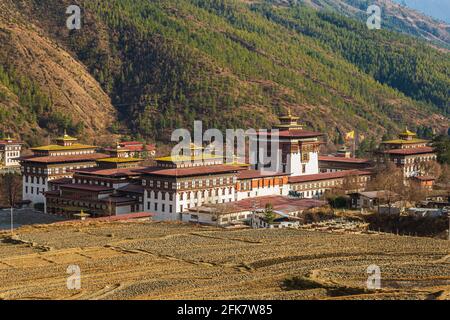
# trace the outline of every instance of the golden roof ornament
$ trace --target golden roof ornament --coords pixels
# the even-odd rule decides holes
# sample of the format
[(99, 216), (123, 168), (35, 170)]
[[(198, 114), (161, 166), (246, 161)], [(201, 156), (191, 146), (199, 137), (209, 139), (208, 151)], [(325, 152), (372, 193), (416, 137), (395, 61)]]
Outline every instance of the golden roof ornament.
[(55, 140), (70, 141), (75, 141), (78, 139), (76, 138), (75, 138), (67, 134), (67, 130), (65, 129), (64, 128), (64, 133), (62, 137), (59, 137)]
[(292, 114), (290, 106), (288, 109), (287, 115), (281, 116), (279, 118), (280, 124), (273, 127), (276, 129), (282, 129), (280, 130), (286, 129), (290, 129), (288, 130), (295, 129), (302, 129), (302, 125), (297, 122), (299, 118), (300, 117), (294, 116)]

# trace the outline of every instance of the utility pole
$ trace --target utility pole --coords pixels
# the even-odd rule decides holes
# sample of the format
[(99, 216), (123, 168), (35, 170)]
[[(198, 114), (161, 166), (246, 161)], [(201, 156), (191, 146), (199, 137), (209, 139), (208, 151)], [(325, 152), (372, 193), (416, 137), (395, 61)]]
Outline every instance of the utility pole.
[(111, 219), (112, 215), (112, 202), (111, 198), (109, 198), (109, 202), (108, 206), (109, 212), (109, 219)]
[(448, 239), (450, 242), (450, 212), (448, 212), (449, 227), (448, 234)]
[(13, 229), (14, 229), (13, 224), (13, 206), (10, 207), (11, 221), (11, 236), (15, 235), (14, 234)]

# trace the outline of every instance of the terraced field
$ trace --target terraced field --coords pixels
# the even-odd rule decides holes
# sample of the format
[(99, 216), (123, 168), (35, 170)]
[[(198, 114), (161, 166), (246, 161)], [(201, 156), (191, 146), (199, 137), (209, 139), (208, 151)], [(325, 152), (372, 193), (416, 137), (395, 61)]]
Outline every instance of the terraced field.
[[(94, 222), (84, 223), (80, 222), (22, 228), (15, 239), (9, 239), (6, 233), (0, 235), (0, 299), (363, 299), (450, 299), (450, 242), (425, 238), (404, 237), (384, 235), (352, 235), (296, 230), (226, 230), (173, 223), (135, 222), (122, 222), (106, 223)], [(367, 267), (374, 264), (381, 268), (381, 290), (366, 290)], [(81, 270), (81, 290), (67, 290), (68, 265), (78, 265)], [(310, 285), (291, 286), (287, 280), (294, 277)]]

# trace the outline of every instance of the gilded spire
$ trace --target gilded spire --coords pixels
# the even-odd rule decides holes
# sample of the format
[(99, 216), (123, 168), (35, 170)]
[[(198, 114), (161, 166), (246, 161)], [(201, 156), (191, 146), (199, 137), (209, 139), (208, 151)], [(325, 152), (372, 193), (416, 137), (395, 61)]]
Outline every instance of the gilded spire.
[(299, 117), (295, 116), (292, 115), (291, 109), (292, 108), (288, 107), (288, 111), (286, 115), (279, 117), (280, 124), (273, 127), (275, 129), (290, 129), (288, 130), (295, 129), (301, 129), (303, 125), (298, 124), (297, 120), (298, 122)]

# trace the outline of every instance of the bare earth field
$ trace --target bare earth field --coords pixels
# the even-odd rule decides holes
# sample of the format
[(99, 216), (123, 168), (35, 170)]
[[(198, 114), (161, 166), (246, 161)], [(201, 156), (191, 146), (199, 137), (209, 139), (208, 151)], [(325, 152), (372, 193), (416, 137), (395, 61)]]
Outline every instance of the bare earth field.
[[(23, 227), (17, 231), (17, 239), (11, 240), (6, 233), (0, 233), (0, 299), (450, 299), (450, 241), (385, 235), (351, 235), (299, 230), (226, 230), (173, 223), (135, 222), (85, 222)], [(368, 276), (367, 266), (377, 264), (381, 269), (381, 290), (371, 291), (365, 289)], [(69, 265), (78, 265), (81, 270), (81, 290), (68, 290), (66, 284), (68, 275), (66, 271)], [(310, 286), (292, 288), (284, 281), (295, 276), (306, 280)]]

